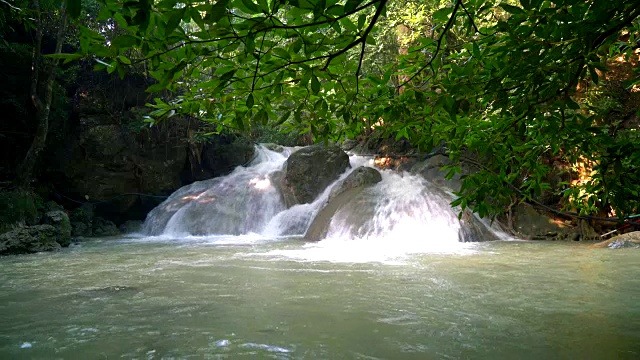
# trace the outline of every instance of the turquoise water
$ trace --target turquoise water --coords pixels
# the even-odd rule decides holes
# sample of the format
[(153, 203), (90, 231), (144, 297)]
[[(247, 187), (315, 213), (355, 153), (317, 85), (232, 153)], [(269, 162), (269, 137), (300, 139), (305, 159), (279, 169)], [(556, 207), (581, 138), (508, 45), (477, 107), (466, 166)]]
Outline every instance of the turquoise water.
[(398, 252), (391, 241), (386, 248), (364, 242), (323, 243), (306, 245), (297, 239), (272, 240), (247, 237), (168, 239), (159, 238), (90, 241), (58, 253), (0, 258), (0, 358), (67, 359), (217, 359), (222, 358), (339, 359), (640, 359), (640, 250), (592, 249), (580, 244), (506, 241), (461, 246), (457, 248)]

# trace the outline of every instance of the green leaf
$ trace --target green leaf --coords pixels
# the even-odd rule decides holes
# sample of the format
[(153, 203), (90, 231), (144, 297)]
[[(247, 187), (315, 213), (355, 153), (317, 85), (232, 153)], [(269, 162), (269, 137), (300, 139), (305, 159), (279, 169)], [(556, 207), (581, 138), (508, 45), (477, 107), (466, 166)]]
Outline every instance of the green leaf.
[(230, 0), (218, 0), (210, 9), (207, 13), (204, 19), (205, 20), (213, 23), (217, 23), (221, 19), (227, 14), (227, 6)]
[(131, 61), (126, 56), (122, 55), (121, 54), (118, 58), (120, 62), (126, 65), (131, 65)]
[(481, 56), (480, 48), (479, 47), (477, 43), (478, 42), (473, 42), (472, 46), (473, 56), (479, 59)]
[(302, 39), (297, 39), (299, 40), (294, 41), (291, 46), (293, 53), (299, 53), (302, 47), (303, 43)]
[(367, 18), (366, 14), (360, 14), (358, 18), (358, 29), (361, 30), (364, 28), (364, 24), (365, 24)]
[(245, 129), (244, 119), (245, 115), (244, 113), (236, 113), (236, 114), (234, 118), (234, 122), (236, 126), (239, 130), (244, 131)]
[(315, 74), (312, 74), (311, 79), (311, 87), (312, 91), (314, 94), (318, 94), (320, 90), (321, 86), (321, 85), (318, 79)]
[(172, 12), (167, 22), (166, 29), (165, 27), (165, 32), (167, 35), (171, 33), (175, 29), (177, 28), (181, 21), (184, 15), (186, 8), (181, 8), (183, 9), (177, 9), (173, 11)]
[(68, 16), (73, 19), (77, 19), (80, 17), (81, 9), (81, 0), (66, 0), (66, 4), (67, 12)]
[(241, 0), (242, 3), (250, 13), (258, 13), (259, 11), (258, 5), (251, 0)]
[(313, 74), (311, 69), (308, 69), (308, 70), (304, 72), (300, 82), (300, 86), (302, 87), (306, 87)]
[(247, 98), (246, 101), (246, 105), (248, 108), (252, 108), (254, 105), (254, 97), (252, 93), (250, 93)]
[(253, 36), (247, 36), (245, 39), (245, 53), (247, 54), (251, 54), (254, 52), (255, 48), (255, 44)]
[(112, 46), (114, 46), (118, 48), (122, 48), (133, 47), (139, 44), (139, 39), (131, 35), (120, 35), (111, 41)]
[(48, 58), (54, 59), (57, 60), (64, 60), (65, 64), (71, 61), (79, 59), (83, 57), (84, 57), (84, 55), (75, 53), (73, 54), (69, 54), (63, 53), (65, 54), (50, 54), (44, 55)]
[(366, 44), (374, 46), (376, 45), (376, 43), (375, 39), (373, 35), (368, 35), (365, 41), (366, 43)]
[(522, 9), (518, 7), (512, 5), (506, 4), (500, 4), (499, 6), (501, 7), (507, 12), (511, 14), (517, 15), (520, 14), (525, 14), (525, 11)]
[(281, 115), (276, 124), (276, 125), (280, 125), (286, 121), (287, 120), (288, 120), (291, 114), (291, 111), (287, 111)]
[(229, 70), (231, 71), (226, 72), (220, 76), (220, 80), (224, 83), (228, 81), (232, 78), (236, 71), (236, 69)]
[(449, 17), (453, 10), (454, 9), (450, 7), (446, 7), (438, 10), (433, 13), (432, 16), (433, 21), (439, 23), (445, 23), (448, 21)]
[(286, 60), (290, 60), (291, 58), (291, 54), (287, 51), (282, 48), (274, 48), (273, 51), (277, 56)]
[(565, 103), (566, 103), (567, 107), (571, 109), (576, 110), (580, 109), (580, 105), (575, 102), (571, 99), (569, 99), (571, 98), (567, 99)]
[(344, 12), (345, 14), (353, 12), (357, 7), (361, 4), (362, 0), (347, 0), (347, 1), (344, 6)]

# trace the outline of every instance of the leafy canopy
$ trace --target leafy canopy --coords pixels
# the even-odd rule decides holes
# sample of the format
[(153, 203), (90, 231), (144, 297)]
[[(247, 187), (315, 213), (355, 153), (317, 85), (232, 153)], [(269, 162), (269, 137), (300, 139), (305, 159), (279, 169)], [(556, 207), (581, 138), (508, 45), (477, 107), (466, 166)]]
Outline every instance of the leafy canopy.
[[(145, 70), (158, 81), (147, 90), (153, 93), (168, 89), (174, 96), (155, 99), (152, 122), (183, 113), (222, 126), (244, 129), (254, 122), (312, 134), (318, 139), (354, 137), (367, 130), (370, 123), (384, 123), (381, 129), (426, 151), (443, 143), (453, 160), (467, 160), (477, 165), (478, 171), (464, 178), (456, 205), (473, 207), (481, 215), (494, 214), (517, 198), (536, 200), (546, 190), (551, 167), (544, 159), (557, 159), (570, 164), (587, 160), (596, 165), (589, 181), (579, 186), (561, 185), (567, 204), (588, 212), (612, 208), (620, 215), (638, 211), (640, 184), (640, 129), (615, 127), (606, 121), (597, 110), (579, 99), (577, 88), (584, 83), (598, 84), (610, 58), (618, 56), (634, 56), (639, 26), (640, 7), (637, 0), (588, 1), (580, 0), (456, 0), (452, 1), (368, 0), (295, 0), (141, 1), (101, 0), (100, 26), (82, 28), (79, 53), (66, 56), (68, 60), (89, 56), (97, 62), (96, 68), (123, 74), (129, 67)], [(628, 87), (639, 83), (637, 72)], [(416, 9), (413, 17), (406, 9)], [(453, 166), (450, 174), (461, 170)]]

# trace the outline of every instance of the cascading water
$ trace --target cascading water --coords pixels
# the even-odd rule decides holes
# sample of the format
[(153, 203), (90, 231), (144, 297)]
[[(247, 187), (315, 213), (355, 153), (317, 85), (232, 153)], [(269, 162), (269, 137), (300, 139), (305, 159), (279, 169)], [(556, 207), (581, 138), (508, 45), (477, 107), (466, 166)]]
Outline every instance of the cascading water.
[[(187, 235), (238, 235), (257, 234), (269, 239), (285, 236), (303, 236), (310, 226), (314, 227), (322, 216), (321, 210), (337, 199), (329, 197), (333, 187), (340, 186), (340, 182), (359, 166), (372, 166), (370, 159), (353, 155), (350, 159), (352, 167), (343, 174), (310, 204), (298, 204), (287, 209), (280, 192), (277, 179), (282, 177), (283, 165), (291, 152), (288, 148), (282, 153), (271, 151), (259, 145), (256, 149), (257, 157), (246, 167), (239, 167), (227, 176), (199, 182), (181, 188), (150, 213), (145, 224), (147, 234), (180, 237)], [(451, 198), (444, 192), (417, 175), (381, 170), (382, 181), (363, 189), (342, 204), (326, 219), (320, 243), (309, 244), (307, 248), (318, 249), (337, 246), (361, 246), (368, 249), (379, 248), (381, 253), (415, 253), (459, 245), (460, 224), (456, 212), (449, 205)]]
[(382, 171), (383, 180), (375, 186), (363, 190), (354, 199), (338, 210), (332, 218), (326, 238), (351, 239), (386, 239), (391, 237), (395, 239), (419, 238), (429, 241), (437, 240), (458, 242), (459, 222), (456, 215), (452, 210), (448, 199), (430, 184), (417, 175), (399, 174), (389, 171)]
[(238, 167), (229, 175), (204, 181), (197, 182), (179, 189), (160, 205), (150, 212), (144, 226), (144, 232), (153, 235), (168, 235), (172, 236), (195, 235), (236, 235), (261, 232), (269, 221), (277, 214), (286, 209), (278, 190), (271, 183), (270, 175), (281, 168), (290, 152), (286, 150), (281, 154), (258, 145), (256, 149), (256, 158), (246, 167)]

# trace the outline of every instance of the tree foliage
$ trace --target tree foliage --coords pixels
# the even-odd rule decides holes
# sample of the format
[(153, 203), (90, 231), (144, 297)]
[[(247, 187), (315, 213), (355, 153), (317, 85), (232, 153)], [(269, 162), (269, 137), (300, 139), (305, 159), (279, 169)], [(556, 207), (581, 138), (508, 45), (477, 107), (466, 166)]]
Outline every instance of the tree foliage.
[[(478, 171), (465, 177), (455, 205), (471, 206), (481, 215), (494, 214), (517, 198), (535, 201), (548, 186), (547, 177), (553, 169), (542, 159), (558, 159), (569, 164), (587, 160), (595, 164), (589, 181), (577, 186), (561, 185), (568, 206), (587, 212), (613, 208), (619, 216), (638, 211), (640, 184), (640, 129), (612, 128), (598, 111), (577, 96), (580, 83), (598, 84), (607, 70), (607, 61), (615, 56), (633, 56), (638, 44), (640, 6), (637, 0), (587, 1), (581, 0), (456, 0), (452, 1), (368, 0), (286, 0), (150, 1), (101, 0), (100, 27), (82, 27), (78, 53), (62, 56), (69, 60), (90, 56), (96, 63), (96, 68), (123, 74), (132, 66), (141, 67), (158, 81), (147, 90), (153, 92), (169, 89), (175, 96), (155, 99), (151, 123), (179, 114), (186, 114), (225, 127), (248, 128), (250, 124), (277, 125), (321, 139), (355, 137), (374, 123), (384, 123), (383, 130), (427, 151), (443, 143), (453, 160), (467, 160), (478, 165)], [(636, 73), (629, 86), (639, 83)], [(458, 166), (450, 167), (451, 174), (460, 170)]]

